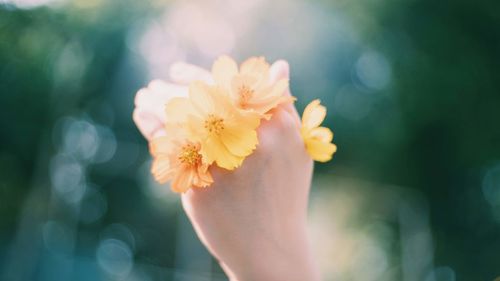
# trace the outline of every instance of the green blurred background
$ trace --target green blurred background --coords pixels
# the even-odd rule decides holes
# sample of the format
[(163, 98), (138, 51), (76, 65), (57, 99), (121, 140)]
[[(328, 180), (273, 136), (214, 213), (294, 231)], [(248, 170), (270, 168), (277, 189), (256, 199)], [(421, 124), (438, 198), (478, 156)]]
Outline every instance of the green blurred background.
[(270, 62), (282, 58), (291, 63), (291, 86), (300, 112), (310, 100), (319, 97), (329, 110), (327, 125), (333, 129), (339, 150), (331, 163), (317, 165), (311, 201), (311, 232), (326, 280), (450, 281), (459, 280), (495, 280), (500, 274), (500, 5), (496, 1), (367, 0), (302, 1), (298, 0), (194, 1), (68, 0), (0, 0), (0, 280), (226, 280), (221, 270), (198, 241), (179, 204), (179, 198), (165, 186), (156, 185), (149, 174), (150, 160), (146, 143), (131, 120), (134, 94), (152, 79), (168, 79), (169, 64), (181, 60), (207, 67), (218, 55), (229, 54), (240, 60), (253, 55), (265, 55)]

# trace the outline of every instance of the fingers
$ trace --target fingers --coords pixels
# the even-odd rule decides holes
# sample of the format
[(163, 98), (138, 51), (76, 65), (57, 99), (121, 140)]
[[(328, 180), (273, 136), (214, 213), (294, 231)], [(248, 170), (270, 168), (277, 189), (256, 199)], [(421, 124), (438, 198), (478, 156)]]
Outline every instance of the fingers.
[(133, 113), (133, 119), (139, 130), (142, 134), (148, 141), (156, 137), (167, 134), (166, 133), (163, 126), (163, 122), (157, 118), (157, 116), (141, 109), (136, 108)]
[(151, 115), (163, 123), (165, 122), (166, 118), (164, 111), (165, 105), (167, 99), (163, 98), (158, 98), (154, 92), (147, 88), (142, 88), (144, 89), (139, 90), (136, 95), (135, 100), (136, 109), (140, 109), (141, 112), (145, 112), (149, 115)]
[(296, 142), (301, 141), (300, 135), (298, 130), (296, 121), (293, 117), (288, 111), (281, 109), (274, 111), (271, 120), (263, 120), (260, 125), (258, 129), (259, 141), (261, 147), (265, 149), (266, 145), (270, 145), (272, 148), (280, 143), (283, 143), (283, 139), (285, 139), (289, 142)]
[(188, 88), (185, 86), (166, 82), (157, 79), (150, 82), (146, 89), (150, 90), (152, 95), (153, 95), (156, 102), (168, 102), (171, 98), (176, 97), (187, 97), (188, 93)]
[(139, 90), (135, 97), (135, 105), (136, 107), (133, 113), (133, 119), (139, 129), (146, 139), (150, 140), (155, 137), (165, 134), (164, 125), (166, 121), (165, 106), (170, 99), (174, 97), (187, 96), (187, 87), (164, 82), (160, 80), (153, 80), (147, 87)]
[[(289, 79), (290, 74), (289, 65), (285, 60), (279, 60), (271, 65), (270, 70), (270, 76), (271, 82), (275, 82), (284, 79)], [(280, 106), (283, 109), (289, 113), (292, 117), (297, 125), (300, 126), (300, 118), (298, 113), (293, 103), (288, 103)], [(290, 88), (288, 87), (284, 94), (291, 96)]]
[[(135, 97), (135, 102), (136, 110), (140, 111), (140, 116), (147, 116), (139, 119), (143, 120), (157, 120), (162, 123), (166, 122), (165, 106), (171, 98), (187, 96), (187, 87), (164, 82), (160, 80), (153, 80), (148, 86), (147, 88), (143, 88), (138, 91)], [(156, 124), (151, 124), (150, 126), (156, 126)], [(138, 116), (133, 118), (139, 118)], [(144, 124), (144, 122), (140, 124)]]
[(164, 82), (160, 80), (153, 80), (148, 86), (147, 88), (144, 88), (138, 91), (135, 98), (135, 106), (142, 109), (143, 111), (147, 111), (157, 116), (157, 118), (165, 122), (166, 117), (164, 111), (166, 103), (173, 97), (182, 97), (187, 96), (187, 87)]
[(182, 62), (178, 62), (173, 64), (170, 68), (170, 76), (173, 82), (183, 85), (187, 85), (193, 81), (200, 80), (207, 83), (211, 83), (212, 81), (210, 72), (204, 69), (194, 65)]
[[(289, 79), (289, 64), (284, 60), (278, 60), (271, 65), (270, 70), (270, 76), (271, 82), (275, 82), (281, 79)], [(286, 94), (290, 94), (289, 92)]]

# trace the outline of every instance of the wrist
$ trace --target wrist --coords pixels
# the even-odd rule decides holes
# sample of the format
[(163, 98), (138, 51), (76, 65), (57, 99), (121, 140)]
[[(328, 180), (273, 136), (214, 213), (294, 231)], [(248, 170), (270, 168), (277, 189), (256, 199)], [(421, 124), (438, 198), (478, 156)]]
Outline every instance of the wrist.
[(305, 227), (288, 233), (277, 241), (264, 240), (260, 245), (254, 245), (257, 250), (251, 251), (252, 255), (248, 256), (248, 259), (239, 266), (231, 267), (228, 263), (224, 271), (228, 271), (231, 281), (252, 281), (256, 280), (263, 281), (272, 281), (285, 280), (289, 281), (300, 280), (317, 281), (321, 280), (319, 270), (317, 267), (317, 263), (312, 252)]

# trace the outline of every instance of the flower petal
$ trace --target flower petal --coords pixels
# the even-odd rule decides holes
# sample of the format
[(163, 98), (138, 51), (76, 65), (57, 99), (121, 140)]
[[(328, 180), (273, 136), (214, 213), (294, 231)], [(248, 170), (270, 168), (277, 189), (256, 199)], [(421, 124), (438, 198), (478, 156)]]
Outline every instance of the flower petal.
[(325, 162), (331, 160), (333, 153), (335, 153), (337, 149), (336, 145), (332, 143), (319, 141), (320, 140), (308, 139), (310, 140), (306, 140), (306, 148), (308, 153), (314, 161)]
[(208, 170), (208, 165), (204, 164), (200, 165), (199, 165), (197, 169), (197, 179), (194, 184), (197, 187), (206, 187), (213, 183), (213, 179), (209, 171)]
[(225, 146), (218, 137), (213, 137), (213, 136), (206, 139), (206, 141), (202, 145), (200, 152), (207, 163), (210, 164), (214, 162), (220, 167), (225, 169), (232, 170), (240, 165), (244, 159), (244, 157), (240, 157), (232, 154)]
[[(258, 91), (256, 94), (256, 98), (260, 97), (271, 96), (275, 97), (282, 96), (283, 96), (289, 85), (288, 79), (280, 79), (269, 89), (266, 91)], [(265, 96), (264, 96), (260, 93), (265, 93)]]
[(276, 83), (273, 87), (269, 88), (256, 92), (254, 98), (249, 102), (248, 107), (262, 114), (266, 113), (278, 106), (279, 104), (291, 102), (295, 101), (295, 98), (288, 95), (284, 95), (284, 93), (288, 87), (288, 79), (282, 79)]
[(197, 81), (190, 84), (189, 89), (189, 98), (191, 101), (196, 112), (197, 111), (206, 114), (214, 111), (217, 105), (214, 99), (213, 94), (214, 89), (201, 81)]
[(193, 186), (198, 187), (206, 187), (212, 184), (213, 180), (212, 176), (204, 166), (207, 166), (205, 165), (201, 165), (197, 167), (196, 172), (196, 177), (195, 177), (193, 182)]
[(175, 123), (184, 123), (189, 115), (194, 113), (194, 110), (191, 101), (187, 98), (176, 97), (178, 98), (173, 98), (167, 103), (165, 107), (165, 111), (167, 118), (168, 122)]
[(266, 61), (264, 57), (252, 57), (246, 60), (241, 64), (240, 71), (241, 74), (250, 74), (263, 75), (268, 76), (268, 72), (270, 67), (268, 63)]
[(216, 83), (224, 87), (229, 88), (232, 77), (238, 73), (238, 67), (235, 61), (228, 56), (220, 56), (214, 63), (212, 67), (212, 74), (214, 79)]
[(253, 129), (249, 129), (245, 127), (241, 126), (233, 126), (235, 127), (226, 128), (220, 137), (226, 148), (233, 154), (237, 156), (244, 157), (249, 156), (256, 147), (258, 143), (258, 139), (256, 131)]
[(194, 169), (190, 168), (186, 168), (178, 171), (173, 180), (171, 184), (171, 187), (174, 192), (182, 193), (187, 191), (187, 190), (193, 186), (193, 181), (196, 175), (195, 176), (196, 171)]
[(302, 118), (302, 125), (308, 128), (313, 128), (318, 126), (324, 121), (326, 114), (326, 107), (322, 106), (319, 99), (316, 99), (307, 105), (304, 111)]
[(157, 181), (162, 184), (172, 179), (172, 178), (175, 173), (175, 169), (170, 165), (170, 161), (169, 157), (165, 156), (161, 156), (154, 159), (151, 169), (151, 173), (152, 173), (156, 181)]
[(170, 138), (165, 136), (161, 137), (160, 137), (152, 139), (149, 144), (150, 152), (153, 157), (158, 156), (162, 154), (167, 154), (171, 152), (173, 148), (173, 143), (172, 143)]
[(245, 110), (241, 110), (236, 108), (232, 108), (234, 109), (231, 112), (232, 119), (228, 120), (227, 125), (228, 123), (228, 127), (234, 127), (238, 126), (243, 127), (249, 129), (257, 129), (257, 128), (260, 124), (261, 114), (257, 113), (257, 112)]
[(253, 90), (253, 87), (257, 80), (254, 76), (248, 75), (235, 75), (231, 80), (231, 96), (236, 97), (234, 98), (239, 98), (240, 91), (242, 87), (246, 87), (250, 90)]
[(325, 142), (331, 142), (333, 138), (333, 133), (329, 128), (323, 127), (316, 127), (318, 128), (314, 128), (309, 132), (311, 137), (320, 141)]

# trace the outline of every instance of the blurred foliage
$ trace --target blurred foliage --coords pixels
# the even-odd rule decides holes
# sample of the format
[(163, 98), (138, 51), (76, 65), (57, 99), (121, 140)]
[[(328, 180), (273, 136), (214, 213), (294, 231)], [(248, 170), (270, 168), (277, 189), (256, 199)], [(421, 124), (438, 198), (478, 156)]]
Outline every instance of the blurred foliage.
[[(17, 10), (13, 7), (5, 6), (0, 11), (0, 39), (1, 91), (0, 102), (2, 109), (0, 114), (2, 147), (2, 164), (7, 167), (0, 172), (4, 191), (9, 198), (4, 198), (1, 210), (4, 219), (17, 219), (13, 211), (17, 212), (21, 206), (21, 199), (30, 186), (39, 151), (43, 138), (49, 135), (54, 122), (65, 113), (71, 112), (90, 96), (100, 93), (108, 86), (106, 78), (116, 67), (123, 46), (119, 43), (123, 35), (123, 27), (117, 26), (108, 30), (102, 30), (97, 23), (93, 24), (77, 19), (73, 15), (82, 15), (77, 11), (66, 14), (54, 12), (43, 8), (32, 11)], [(58, 65), (58, 60), (67, 44), (79, 44), (80, 48), (91, 51), (99, 50), (87, 65)], [(92, 71), (83, 71), (81, 67), (89, 67)], [(58, 70), (61, 75), (55, 79)], [(49, 145), (42, 149), (50, 149)], [(57, 94), (57, 98), (51, 97)]]
[[(374, 128), (354, 139), (343, 139), (343, 128), (337, 128), (336, 135), (341, 149), (336, 161), (341, 161), (342, 155), (361, 148), (366, 158), (358, 157), (348, 164), (350, 168), (362, 162), (368, 178), (378, 181), (412, 187), (421, 190), (429, 201), (431, 224), (435, 241), (435, 263), (450, 266), (455, 269), (459, 280), (492, 280), (499, 274), (500, 261), (498, 257), (500, 225), (485, 200), (481, 188), (483, 177), (487, 169), (498, 163), (500, 156), (500, 73), (498, 69), (500, 42), (498, 30), (500, 19), (498, 2), (437, 1), (354, 1), (358, 5), (351, 5), (351, 1), (331, 1), (331, 9), (346, 8), (363, 33), (363, 39), (369, 45), (385, 54), (392, 63), (393, 81), (390, 94), (395, 96), (394, 105), (381, 111), (382, 117), (369, 126)], [(381, 141), (377, 134), (388, 134), (382, 141), (390, 147), (375, 142)], [(390, 129), (396, 122), (397, 130)]]
[[(317, 166), (318, 175), (350, 177), (411, 188), (421, 193), (428, 202), (430, 222), (435, 248), (434, 263), (454, 268), (458, 280), (491, 280), (500, 274), (500, 217), (498, 206), (490, 206), (482, 189), (484, 175), (500, 161), (500, 51), (500, 4), (493, 2), (412, 0), (408, 1), (339, 0), (316, 3), (322, 12), (347, 18), (357, 36), (347, 39), (321, 34), (321, 42), (311, 42), (310, 48), (296, 47), (307, 60), (289, 58), (292, 65), (292, 87), (296, 95), (305, 99), (305, 93), (321, 95), (330, 112), (327, 122), (334, 130), (339, 150), (332, 163)], [(108, 200), (107, 212), (102, 220), (82, 227), (76, 253), (90, 256), (100, 230), (107, 224), (119, 221), (142, 231), (136, 260), (168, 268), (175, 267), (175, 238), (180, 207), (161, 212), (139, 188), (142, 183), (136, 177), (148, 157), (146, 144), (131, 121), (134, 94), (146, 81), (140, 65), (130, 58), (127, 43), (130, 30), (140, 21), (158, 16), (170, 4), (159, 1), (90, 1), (78, 0), (56, 8), (43, 7), (27, 10), (18, 9), (9, 4), (0, 4), (0, 258), (5, 262), (30, 193), (36, 189), (46, 190), (34, 206), (40, 218), (47, 214), (50, 158), (57, 152), (55, 132), (58, 120), (69, 115), (112, 128), (118, 142), (116, 157), (111, 163), (88, 165), (88, 178), (98, 186)], [(390, 66), (390, 80), (385, 87), (368, 87), (359, 81), (353, 68), (361, 54), (374, 51), (384, 57)], [(312, 85), (307, 79), (316, 75), (306, 63), (314, 64), (327, 79)], [(338, 107), (341, 93), (355, 93), (359, 99), (347, 103), (350, 107)], [(242, 47), (241, 53), (247, 54), (267, 44), (264, 40), (256, 40), (260, 45)], [(286, 45), (277, 51), (269, 51), (274, 58), (286, 53)], [(363, 114), (355, 116), (345, 110), (360, 110), (367, 108)], [(259, 29), (260, 36), (272, 39), (267, 30)], [(312, 36), (304, 31), (298, 26), (297, 36)], [(280, 25), (263, 16), (263, 24)], [(299, 104), (302, 109), (307, 100), (302, 99)], [(129, 160), (130, 165), (118, 165)]]

